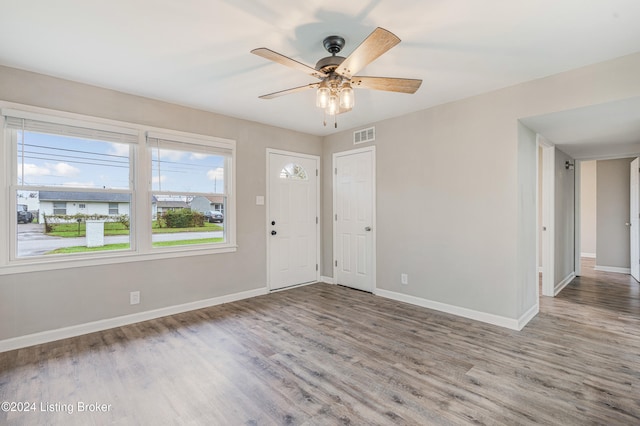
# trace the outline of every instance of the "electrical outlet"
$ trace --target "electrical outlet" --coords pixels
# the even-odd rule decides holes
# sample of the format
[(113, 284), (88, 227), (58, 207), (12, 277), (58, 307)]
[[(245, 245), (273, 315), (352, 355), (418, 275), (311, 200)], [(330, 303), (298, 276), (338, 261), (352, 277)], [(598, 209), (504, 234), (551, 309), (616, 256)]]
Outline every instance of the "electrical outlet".
[(130, 304), (132, 305), (141, 303), (140, 302), (140, 291), (132, 291), (134, 292), (130, 292)]
[(402, 273), (401, 276), (401, 284), (406, 285), (408, 285), (408, 275), (406, 273)]

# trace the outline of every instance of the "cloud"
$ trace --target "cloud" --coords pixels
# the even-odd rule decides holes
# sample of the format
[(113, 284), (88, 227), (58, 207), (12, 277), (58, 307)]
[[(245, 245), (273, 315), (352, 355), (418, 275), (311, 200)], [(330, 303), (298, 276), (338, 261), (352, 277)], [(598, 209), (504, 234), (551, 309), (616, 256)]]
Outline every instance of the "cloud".
[(89, 188), (95, 188), (97, 187), (95, 183), (92, 181), (88, 181), (90, 182), (66, 182), (62, 184), (62, 186), (67, 187)]
[(56, 164), (47, 163), (43, 166), (39, 166), (34, 164), (24, 164), (24, 175), (32, 177), (35, 176), (47, 176), (70, 177), (76, 176), (80, 174), (80, 169), (72, 166), (66, 163), (61, 162)]
[(110, 143), (110, 145), (109, 154), (121, 156), (129, 158), (129, 152), (130, 147), (128, 144), (116, 143)]
[(224, 178), (224, 168), (218, 168), (214, 169), (210, 169), (207, 173), (207, 178), (212, 181), (222, 181)]
[(159, 182), (165, 182), (166, 180), (166, 176), (162, 175), (164, 176), (157, 177), (159, 176), (153, 176), (152, 179), (152, 183), (157, 184)]
[(51, 175), (51, 171), (49, 168), (45, 167), (38, 166), (34, 164), (24, 164), (24, 169), (23, 169), (25, 177), (26, 176), (46, 176)]
[(70, 177), (79, 175), (81, 171), (77, 168), (70, 165), (66, 163), (58, 163), (54, 165), (46, 164), (47, 167), (52, 167), (55, 174), (59, 176)]

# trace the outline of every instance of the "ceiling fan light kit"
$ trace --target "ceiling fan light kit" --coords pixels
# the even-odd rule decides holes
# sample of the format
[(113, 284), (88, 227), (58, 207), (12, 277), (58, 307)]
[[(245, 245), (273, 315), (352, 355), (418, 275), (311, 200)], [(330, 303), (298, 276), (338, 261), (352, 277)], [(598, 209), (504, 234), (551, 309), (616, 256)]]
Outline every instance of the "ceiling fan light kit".
[(399, 43), (400, 39), (392, 33), (378, 26), (348, 57), (336, 56), (345, 46), (344, 38), (334, 35), (327, 37), (323, 40), (323, 46), (332, 55), (319, 60), (314, 68), (266, 48), (257, 48), (250, 52), (264, 58), (302, 71), (322, 81), (261, 96), (260, 99), (269, 99), (309, 89), (316, 89), (316, 106), (324, 110), (325, 115), (334, 116), (352, 110), (355, 104), (355, 95), (353, 87), (404, 93), (415, 93), (421, 85), (422, 80), (414, 79), (379, 77), (363, 77), (354, 75), (367, 65)]

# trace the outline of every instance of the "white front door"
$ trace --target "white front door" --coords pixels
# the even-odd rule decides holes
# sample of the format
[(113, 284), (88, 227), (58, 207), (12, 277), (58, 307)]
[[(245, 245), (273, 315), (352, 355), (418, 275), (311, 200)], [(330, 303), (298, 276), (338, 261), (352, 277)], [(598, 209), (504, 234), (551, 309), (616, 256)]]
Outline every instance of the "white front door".
[(629, 222), (630, 226), (630, 267), (633, 278), (640, 282), (640, 158), (636, 158), (631, 162), (630, 169), (630, 218)]
[(333, 154), (334, 174), (334, 251), (335, 255), (334, 266), (334, 276), (336, 283), (362, 290), (372, 292), (375, 285), (375, 222), (375, 194), (374, 190), (375, 168), (375, 147)]
[(268, 151), (268, 213), (267, 217), (268, 245), (268, 267), (269, 289), (274, 290), (318, 280), (318, 244), (319, 240), (318, 209), (318, 173), (319, 157), (298, 154)]

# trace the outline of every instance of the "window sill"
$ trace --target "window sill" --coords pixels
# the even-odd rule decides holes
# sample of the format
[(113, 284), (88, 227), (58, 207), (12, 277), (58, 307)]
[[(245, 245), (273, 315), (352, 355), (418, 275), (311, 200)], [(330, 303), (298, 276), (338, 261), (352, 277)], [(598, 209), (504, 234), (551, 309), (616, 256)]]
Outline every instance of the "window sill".
[(48, 271), (53, 270), (105, 265), (166, 259), (199, 256), (236, 252), (238, 246), (226, 244), (219, 247), (211, 248), (192, 248), (186, 247), (171, 250), (165, 249), (156, 249), (152, 252), (142, 254), (131, 251), (123, 251), (111, 253), (99, 256), (82, 257), (46, 259), (41, 257), (37, 259), (19, 260), (15, 260), (8, 264), (0, 267), (0, 275), (7, 275), (31, 272)]

